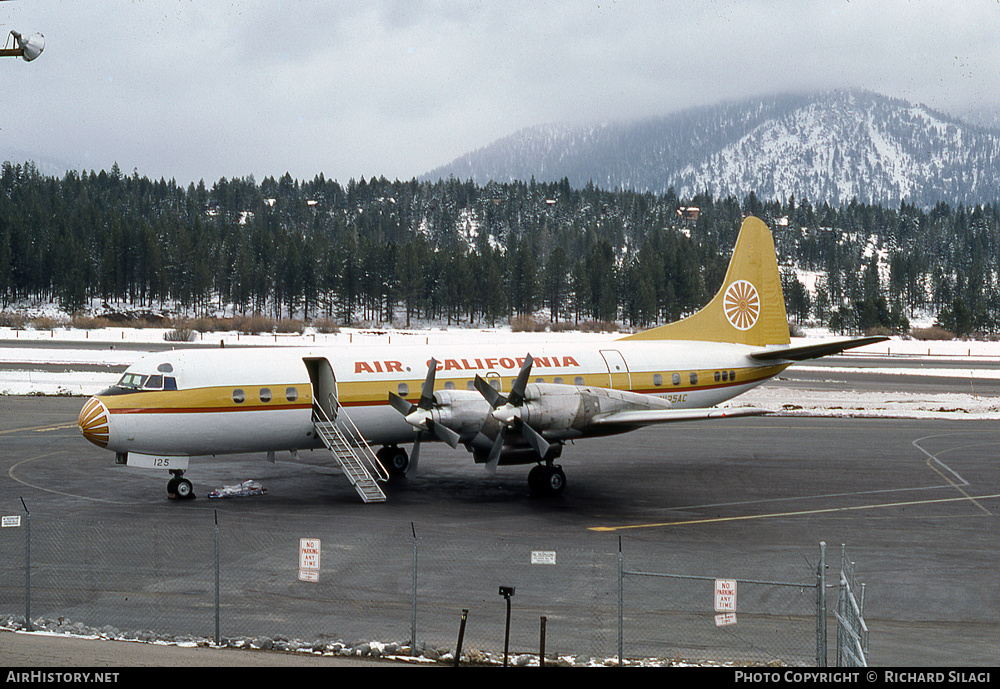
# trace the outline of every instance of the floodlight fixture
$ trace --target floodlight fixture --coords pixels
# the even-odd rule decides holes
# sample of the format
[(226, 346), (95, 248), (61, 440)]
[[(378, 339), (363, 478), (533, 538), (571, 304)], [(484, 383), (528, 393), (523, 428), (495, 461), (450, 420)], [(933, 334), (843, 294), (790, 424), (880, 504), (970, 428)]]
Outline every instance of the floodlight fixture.
[(17, 48), (6, 48), (0, 49), (0, 57), (22, 57), (26, 62), (30, 62), (39, 56), (43, 50), (45, 42), (43, 34), (37, 33), (25, 38), (21, 33), (12, 30), (9, 35), (14, 38)]

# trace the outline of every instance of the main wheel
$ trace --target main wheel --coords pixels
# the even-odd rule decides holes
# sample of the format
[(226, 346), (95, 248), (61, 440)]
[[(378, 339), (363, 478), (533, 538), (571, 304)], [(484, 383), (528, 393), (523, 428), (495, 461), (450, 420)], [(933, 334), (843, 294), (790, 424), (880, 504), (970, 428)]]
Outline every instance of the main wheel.
[(377, 453), (377, 457), (392, 477), (404, 475), (408, 467), (409, 461), (408, 456), (405, 450), (396, 446), (383, 446)]
[(534, 495), (543, 496), (550, 496), (562, 494), (566, 484), (566, 477), (561, 467), (553, 465), (545, 465), (539, 464), (532, 469), (529, 473), (528, 480), (530, 492)]
[(547, 473), (545, 489), (549, 495), (558, 495), (562, 493), (566, 485), (566, 476), (560, 466), (552, 466)]

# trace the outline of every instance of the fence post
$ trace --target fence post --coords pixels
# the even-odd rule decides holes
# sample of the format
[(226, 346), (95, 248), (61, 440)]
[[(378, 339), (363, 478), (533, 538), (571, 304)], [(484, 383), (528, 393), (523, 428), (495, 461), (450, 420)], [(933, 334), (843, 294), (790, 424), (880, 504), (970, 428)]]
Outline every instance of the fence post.
[(30, 616), (30, 539), (30, 513), (22, 497), (20, 499), (26, 514), (25, 521), (25, 627), (26, 631), (33, 631)]
[(842, 543), (841, 550), (841, 557), (840, 576), (837, 609), (836, 613), (838, 617), (837, 646), (836, 657), (837, 667), (844, 667), (843, 649), (845, 642), (844, 623), (839, 621), (846, 618), (846, 596), (845, 592), (846, 584), (845, 572), (846, 554), (846, 545)]
[(454, 662), (455, 667), (459, 666), (465, 631), (468, 615), (468, 609), (463, 609), (460, 621), (460, 629), (455, 653)]
[(412, 590), (411, 613), (411, 635), (410, 642), (411, 656), (416, 656), (416, 620), (417, 598), (417, 571), (418, 555), (417, 542), (414, 525), (411, 521), (411, 530), (413, 538), (412, 545)]
[(219, 534), (219, 530), (217, 510), (215, 510), (214, 540), (215, 554), (214, 574), (215, 578), (215, 635), (214, 637), (216, 646), (219, 646), (221, 642), (220, 629), (220, 561)]
[(827, 667), (827, 627), (826, 623), (827, 613), (826, 607), (825, 542), (820, 542), (820, 555), (816, 575), (816, 584), (817, 588), (816, 599), (816, 620), (817, 637), (816, 658), (818, 667)]
[(623, 557), (621, 541), (620, 535), (618, 541), (619, 548), (618, 557), (618, 664), (620, 668), (623, 663), (623, 582), (624, 578), (623, 569)]
[(546, 626), (547, 616), (541, 616), (540, 621), (540, 637), (539, 660), (539, 667), (545, 667), (545, 646)]

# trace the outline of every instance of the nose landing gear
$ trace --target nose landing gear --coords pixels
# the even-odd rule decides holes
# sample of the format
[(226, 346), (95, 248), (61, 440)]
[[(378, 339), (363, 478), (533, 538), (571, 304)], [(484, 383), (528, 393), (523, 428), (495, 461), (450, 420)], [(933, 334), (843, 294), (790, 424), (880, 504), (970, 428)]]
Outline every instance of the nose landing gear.
[(183, 478), (184, 470), (173, 469), (169, 471), (174, 477), (167, 483), (167, 494), (168, 498), (176, 500), (195, 499), (192, 483), (187, 479)]

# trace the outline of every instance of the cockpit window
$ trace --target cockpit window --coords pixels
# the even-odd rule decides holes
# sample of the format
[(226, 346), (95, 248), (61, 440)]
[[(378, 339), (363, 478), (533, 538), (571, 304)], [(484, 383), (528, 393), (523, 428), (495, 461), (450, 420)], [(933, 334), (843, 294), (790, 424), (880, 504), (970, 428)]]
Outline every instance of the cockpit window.
[(163, 385), (163, 375), (151, 375), (147, 380), (144, 386), (147, 389), (162, 389)]
[(142, 388), (146, 381), (148, 376), (135, 373), (125, 373), (118, 383), (118, 387), (134, 389)]

